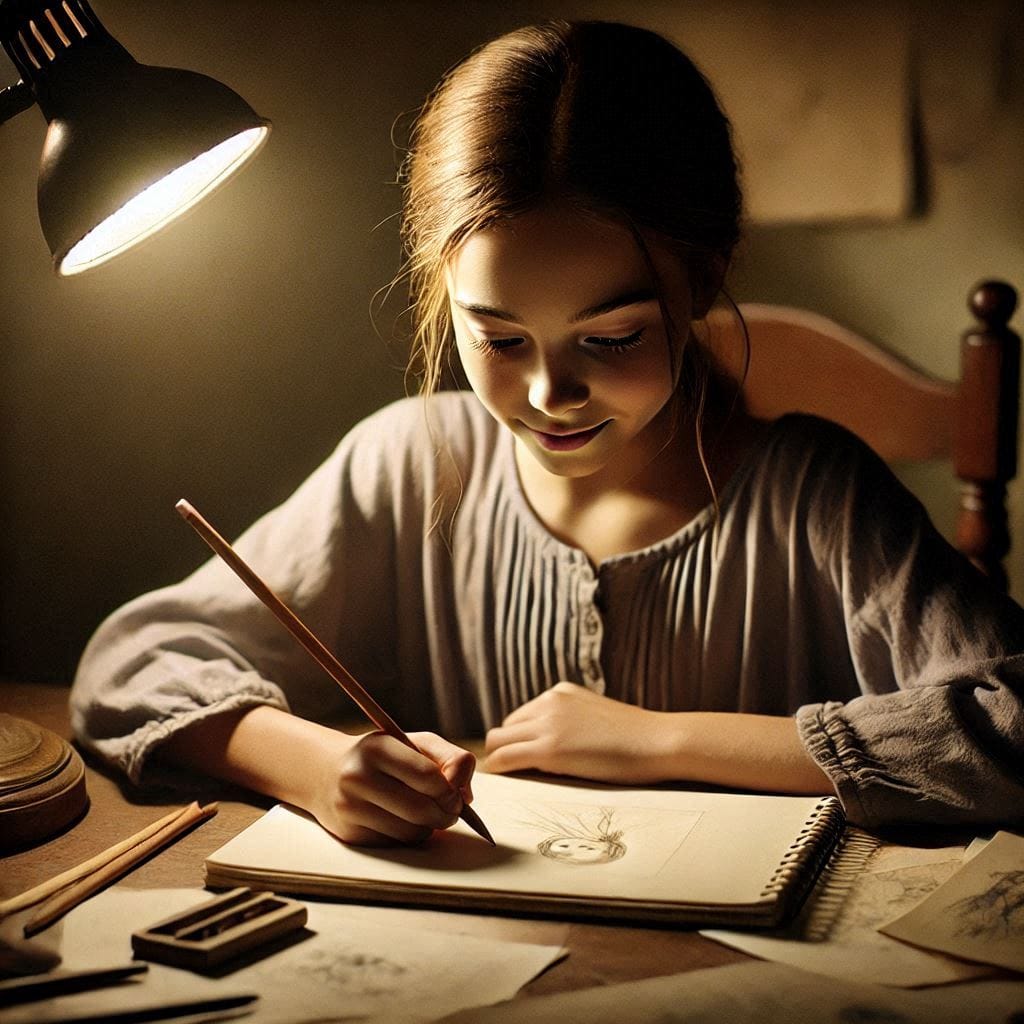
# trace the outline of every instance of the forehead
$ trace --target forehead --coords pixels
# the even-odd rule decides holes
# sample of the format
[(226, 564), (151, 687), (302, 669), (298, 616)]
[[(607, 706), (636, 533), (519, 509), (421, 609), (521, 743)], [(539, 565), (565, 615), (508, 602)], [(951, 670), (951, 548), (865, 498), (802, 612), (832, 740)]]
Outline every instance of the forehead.
[(655, 285), (641, 248), (627, 227), (560, 205), (535, 209), (470, 235), (450, 261), (448, 281), (454, 298), (481, 302), (525, 314), (533, 307), (584, 308), (611, 295)]

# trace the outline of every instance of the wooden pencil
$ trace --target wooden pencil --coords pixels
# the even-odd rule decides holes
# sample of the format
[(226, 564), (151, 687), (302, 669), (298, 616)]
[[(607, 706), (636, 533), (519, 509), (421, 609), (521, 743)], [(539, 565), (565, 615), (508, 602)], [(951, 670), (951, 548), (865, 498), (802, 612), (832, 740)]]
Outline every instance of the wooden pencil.
[(125, 1008), (118, 1010), (109, 1009), (61, 1018), (62, 1024), (137, 1024), (180, 1017), (198, 1018), (201, 1014), (202, 1020), (226, 1020), (238, 1015), (230, 1012), (250, 1005), (259, 999), (258, 994), (240, 994), (232, 996), (215, 996), (175, 1002), (164, 1002), (151, 1005)]
[(133, 835), (73, 867), (17, 895), (0, 902), (0, 918), (4, 917), (38, 903), (112, 861), (117, 857), (141, 843), (187, 811), (187, 807), (181, 807), (160, 818)]
[[(176, 510), (196, 531), (214, 552), (224, 561), (355, 703), (377, 728), (413, 749), (418, 750), (414, 743), (391, 717), (294, 613), (251, 568), (189, 502), (183, 499), (176, 502)], [(464, 803), (459, 817), (491, 845), (496, 845), (483, 822), (468, 803)]]
[(217, 803), (202, 807), (194, 801), (179, 815), (145, 840), (122, 853), (101, 867), (55, 895), (24, 925), (24, 935), (28, 937), (46, 928), (70, 910), (114, 880), (130, 870), (157, 850), (168, 844), (193, 826), (216, 813)]
[(121, 981), (148, 971), (148, 965), (135, 963), (114, 967), (88, 969), (6, 981), (0, 981), (0, 1008), (50, 998), (55, 996), (90, 990), (114, 985)]

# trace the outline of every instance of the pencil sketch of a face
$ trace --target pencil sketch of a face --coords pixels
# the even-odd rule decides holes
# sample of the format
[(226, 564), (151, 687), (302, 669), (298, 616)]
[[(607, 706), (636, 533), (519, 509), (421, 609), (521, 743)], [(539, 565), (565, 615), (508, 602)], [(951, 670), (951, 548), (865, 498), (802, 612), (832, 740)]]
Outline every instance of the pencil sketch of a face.
[(544, 856), (557, 862), (579, 865), (605, 864), (622, 858), (626, 852), (626, 846), (622, 841), (623, 831), (615, 827), (613, 810), (605, 808), (594, 808), (592, 816), (579, 813), (540, 816), (532, 823), (545, 832), (545, 836), (537, 845), (537, 850)]
[(648, 806), (612, 805), (595, 794), (595, 800), (524, 803), (507, 808), (502, 837), (514, 848), (533, 860), (533, 868), (540, 877), (554, 879), (568, 871), (581, 872), (589, 876), (609, 871), (622, 878), (655, 879), (678, 854), (701, 817), (701, 812)]

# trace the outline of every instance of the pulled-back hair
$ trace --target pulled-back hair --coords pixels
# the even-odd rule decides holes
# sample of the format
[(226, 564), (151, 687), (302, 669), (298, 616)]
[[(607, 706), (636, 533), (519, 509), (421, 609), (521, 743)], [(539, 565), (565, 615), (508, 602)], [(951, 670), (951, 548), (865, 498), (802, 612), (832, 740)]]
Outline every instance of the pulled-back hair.
[(641, 231), (653, 231), (684, 260), (696, 296), (718, 279), (739, 238), (741, 198), (729, 124), (705, 78), (685, 54), (655, 32), (618, 23), (553, 21), (512, 31), (478, 49), (448, 73), (427, 100), (413, 127), (410, 150), (400, 175), (404, 190), (402, 233), (414, 320), (412, 368), (426, 394), (440, 386), (453, 335), (444, 270), (460, 245), (475, 232), (555, 199), (629, 226), (654, 273)]

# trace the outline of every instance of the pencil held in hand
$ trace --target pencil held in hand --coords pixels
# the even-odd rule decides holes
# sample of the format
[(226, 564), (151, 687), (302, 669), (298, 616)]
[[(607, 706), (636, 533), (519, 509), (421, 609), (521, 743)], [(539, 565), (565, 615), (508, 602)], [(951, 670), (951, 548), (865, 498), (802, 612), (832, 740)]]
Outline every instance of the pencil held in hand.
[[(181, 499), (175, 506), (180, 515), (191, 525), (207, 544), (236, 574), (355, 703), (376, 728), (418, 751), (417, 747), (391, 717), (294, 613), (247, 564), (232, 547), (203, 517), (188, 501)], [(480, 836), (493, 845), (494, 841), (484, 823), (470, 806), (465, 803), (459, 817)]]

